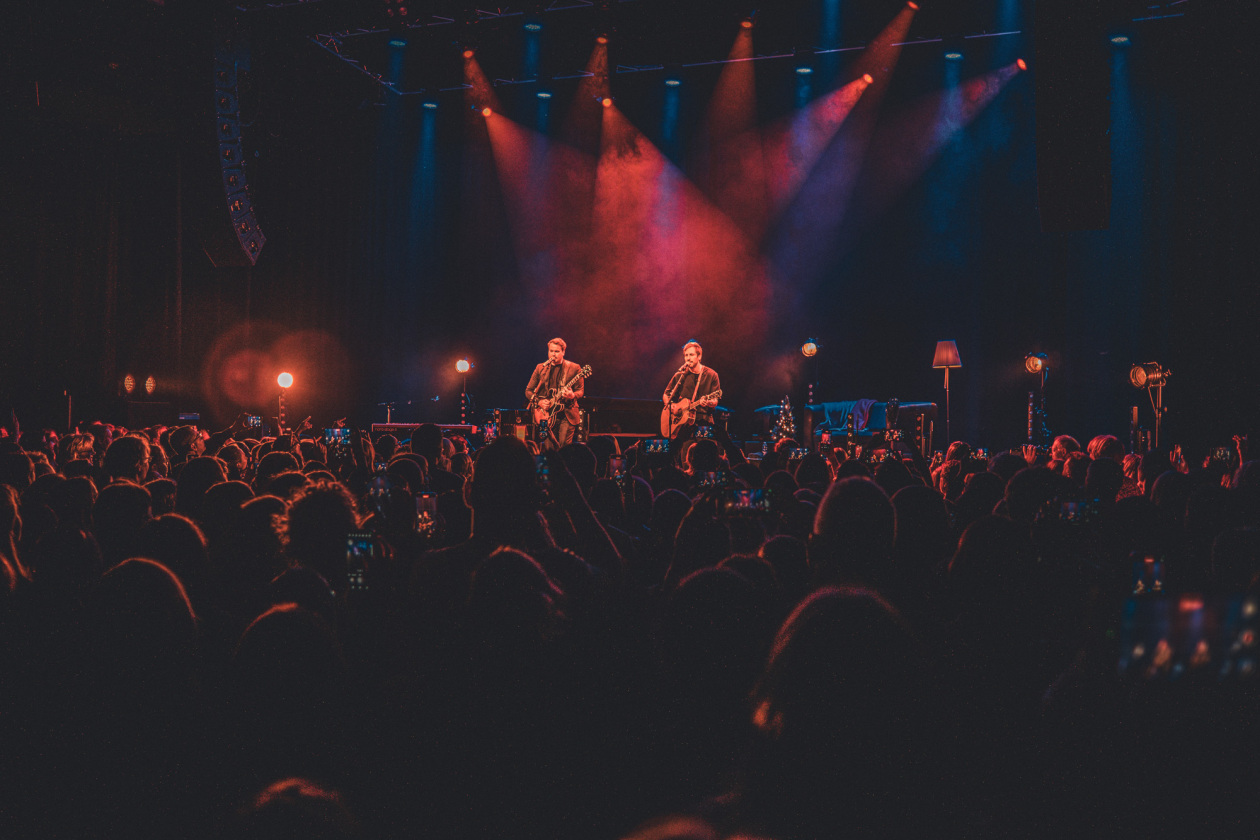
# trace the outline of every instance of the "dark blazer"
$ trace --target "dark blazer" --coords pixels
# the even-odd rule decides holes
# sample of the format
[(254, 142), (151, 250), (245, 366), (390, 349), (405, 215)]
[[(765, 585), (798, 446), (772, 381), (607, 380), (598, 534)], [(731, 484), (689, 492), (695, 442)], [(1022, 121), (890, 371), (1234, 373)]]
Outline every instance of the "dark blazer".
[[(528, 400), (532, 400), (536, 394), (542, 391), (540, 398), (546, 396), (545, 392), (551, 367), (550, 362), (542, 362), (535, 368), (525, 391)], [(584, 379), (580, 379), (571, 386), (576, 398), (567, 402), (564, 415), (573, 426), (578, 426), (580, 419), (578, 412), (577, 399), (583, 396), (584, 390)], [(562, 362), (563, 372), (557, 386), (573, 378), (581, 368), (579, 364), (566, 360)]]
[[(698, 376), (698, 388), (692, 387), (684, 390), (681, 386), (681, 381), (672, 379), (670, 384), (673, 391), (671, 402), (676, 402), (684, 398), (692, 400), (694, 388), (694, 398), (698, 400), (720, 389), (720, 381), (716, 371), (701, 364)], [(697, 424), (706, 425), (713, 423), (712, 410), (708, 408), (697, 409)]]

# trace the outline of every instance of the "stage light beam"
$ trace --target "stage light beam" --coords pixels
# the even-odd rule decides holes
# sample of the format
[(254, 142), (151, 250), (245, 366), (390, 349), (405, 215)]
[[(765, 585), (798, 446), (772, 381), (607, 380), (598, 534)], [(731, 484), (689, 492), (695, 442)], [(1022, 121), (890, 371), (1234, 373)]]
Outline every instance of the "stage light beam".
[(292, 374), (287, 372), (281, 372), (277, 378), (277, 383), (281, 388), (286, 389), (290, 388), (294, 383), (294, 378)]

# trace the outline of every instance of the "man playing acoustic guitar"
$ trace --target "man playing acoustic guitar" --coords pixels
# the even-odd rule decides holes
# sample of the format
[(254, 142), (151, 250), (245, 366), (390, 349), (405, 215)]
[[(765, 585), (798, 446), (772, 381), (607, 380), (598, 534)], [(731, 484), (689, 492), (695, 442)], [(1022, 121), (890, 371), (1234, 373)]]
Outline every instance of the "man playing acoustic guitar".
[(702, 346), (692, 339), (683, 346), (684, 364), (670, 381), (663, 395), (664, 409), (662, 413), (662, 435), (676, 439), (687, 439), (693, 434), (696, 425), (711, 425), (713, 421), (712, 409), (717, 405), (720, 394), (720, 384), (717, 372), (701, 364)]
[(575, 428), (580, 423), (577, 401), (583, 394), (584, 378), (578, 375), (582, 369), (574, 362), (565, 361), (566, 342), (561, 338), (555, 338), (548, 342), (548, 360), (538, 365), (534, 370), (525, 392), (531, 408), (535, 409), (535, 422), (546, 420), (551, 416), (555, 418), (550, 424), (545, 438), (539, 440), (540, 448), (546, 451), (553, 451), (573, 441)]

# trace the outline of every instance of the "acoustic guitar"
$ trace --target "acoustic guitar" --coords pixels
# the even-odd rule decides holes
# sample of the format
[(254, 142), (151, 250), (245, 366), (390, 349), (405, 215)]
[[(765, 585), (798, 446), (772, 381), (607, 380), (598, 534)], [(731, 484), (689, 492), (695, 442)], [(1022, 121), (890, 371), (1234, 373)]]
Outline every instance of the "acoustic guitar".
[[(550, 389), (545, 395), (540, 392), (536, 394), (527, 407), (533, 410), (533, 419), (536, 424), (545, 424), (548, 429), (553, 428), (556, 419), (565, 408), (564, 404), (559, 400), (558, 395), (571, 387), (581, 380), (587, 378), (594, 372), (590, 365), (585, 365), (570, 379), (554, 389)], [(550, 400), (550, 405), (545, 409), (540, 407), (539, 403), (544, 400)]]
[(684, 398), (663, 408), (661, 415), (661, 436), (671, 438), (677, 438), (685, 427), (695, 425), (697, 410), (694, 406), (701, 402), (720, 399), (723, 392), (719, 389), (694, 401)]

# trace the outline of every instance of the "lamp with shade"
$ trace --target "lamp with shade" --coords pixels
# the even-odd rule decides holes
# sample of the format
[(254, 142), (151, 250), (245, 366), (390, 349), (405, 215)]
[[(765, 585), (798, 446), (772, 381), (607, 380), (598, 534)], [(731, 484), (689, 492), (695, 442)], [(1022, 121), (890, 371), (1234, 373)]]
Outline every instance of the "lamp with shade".
[(937, 341), (932, 367), (936, 369), (944, 369), (944, 386), (946, 397), (946, 426), (947, 446), (952, 440), (950, 430), (950, 400), (949, 369), (954, 368), (961, 368), (961, 361), (956, 342), (952, 340)]

